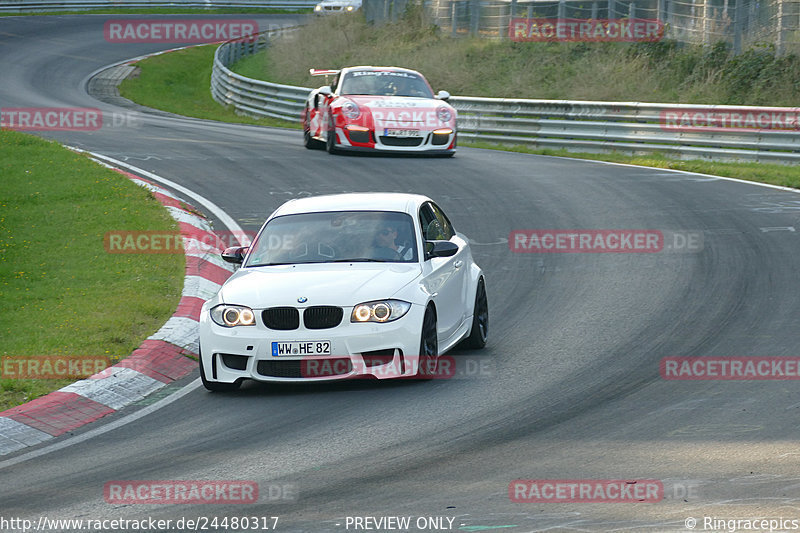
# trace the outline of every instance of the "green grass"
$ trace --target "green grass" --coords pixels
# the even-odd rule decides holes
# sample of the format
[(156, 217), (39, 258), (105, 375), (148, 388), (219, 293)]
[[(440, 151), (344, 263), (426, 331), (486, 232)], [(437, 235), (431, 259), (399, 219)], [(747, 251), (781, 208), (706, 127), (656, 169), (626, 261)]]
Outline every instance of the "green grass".
[[(109, 254), (104, 248), (104, 236), (108, 231), (123, 230), (176, 231), (178, 226), (157, 200), (145, 189), (134, 184), (126, 178), (58, 145), (27, 134), (0, 130), (0, 312), (0, 356), (74, 355), (126, 357), (147, 337), (159, 329), (175, 310), (182, 291), (185, 259), (182, 254)], [(28, 401), (64, 386), (74, 380), (26, 380), (0, 379), (0, 410)]]
[(296, 14), (313, 13), (313, 9), (309, 8), (295, 9), (249, 8), (211, 8), (207, 9), (203, 8), (184, 8), (176, 7), (174, 8), (126, 8), (104, 9), (104, 8), (81, 10), (32, 12), (20, 13), (0, 13), (0, 17), (7, 16), (29, 16), (33, 15), (40, 16), (64, 15), (103, 14), (163, 14), (167, 15), (180, 14), (290, 14)]
[(224, 108), (211, 97), (210, 84), (214, 53), (218, 45), (203, 45), (148, 58), (136, 64), (140, 69), (138, 78), (126, 79), (120, 86), (121, 95), (142, 105), (182, 115), (219, 121), (284, 127), (299, 128), (298, 124), (271, 118), (258, 119), (236, 114), (232, 108)]

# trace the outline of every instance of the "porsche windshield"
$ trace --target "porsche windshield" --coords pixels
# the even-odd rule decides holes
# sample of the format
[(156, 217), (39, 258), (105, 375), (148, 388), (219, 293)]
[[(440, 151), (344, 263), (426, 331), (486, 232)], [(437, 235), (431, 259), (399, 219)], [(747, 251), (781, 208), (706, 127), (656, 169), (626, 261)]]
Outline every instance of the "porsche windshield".
[(251, 246), (251, 251), (244, 267), (312, 263), (349, 262), (416, 262), (418, 256), (413, 221), (408, 214), (396, 212), (363, 211), (307, 213), (275, 217), (269, 222)]
[(340, 94), (345, 95), (366, 95), (434, 98), (433, 94), (425, 80), (420, 76), (414, 73), (395, 71), (354, 71), (346, 74), (342, 80)]

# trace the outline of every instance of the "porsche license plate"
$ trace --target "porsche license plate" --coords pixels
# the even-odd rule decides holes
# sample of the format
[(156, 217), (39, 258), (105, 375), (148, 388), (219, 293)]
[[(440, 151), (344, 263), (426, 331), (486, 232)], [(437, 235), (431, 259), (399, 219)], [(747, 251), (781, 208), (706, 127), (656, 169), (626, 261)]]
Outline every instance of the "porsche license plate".
[(384, 132), (384, 136), (395, 137), (420, 137), (420, 130), (403, 129), (399, 129), (385, 128)]
[(319, 355), (331, 355), (331, 341), (293, 341), (291, 342), (271, 342), (272, 356), (296, 356)]

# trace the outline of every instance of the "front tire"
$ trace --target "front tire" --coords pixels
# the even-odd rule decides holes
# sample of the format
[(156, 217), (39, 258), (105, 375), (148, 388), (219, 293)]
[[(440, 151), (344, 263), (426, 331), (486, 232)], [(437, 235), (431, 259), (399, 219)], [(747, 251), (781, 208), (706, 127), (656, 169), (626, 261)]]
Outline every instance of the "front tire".
[(208, 390), (212, 392), (229, 392), (237, 390), (242, 383), (238, 380), (232, 383), (228, 383), (208, 381), (205, 374), (202, 357), (200, 353), (199, 361), (200, 375), (203, 386)]
[(429, 306), (425, 312), (421, 333), (418, 368), (417, 369), (416, 379), (423, 380), (429, 380), (435, 377), (438, 365), (438, 344), (437, 319), (435, 311), (433, 307)]
[(475, 304), (471, 332), (465, 341), (465, 345), (470, 348), (477, 349), (483, 348), (486, 344), (488, 336), (488, 303), (485, 288), (485, 283), (482, 277), (478, 281), (476, 292)]

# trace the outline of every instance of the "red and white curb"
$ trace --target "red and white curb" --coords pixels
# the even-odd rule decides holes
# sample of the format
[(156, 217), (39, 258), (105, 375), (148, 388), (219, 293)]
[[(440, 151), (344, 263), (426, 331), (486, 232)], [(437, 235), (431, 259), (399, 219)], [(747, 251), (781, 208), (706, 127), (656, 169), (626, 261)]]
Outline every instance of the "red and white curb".
[(193, 371), (198, 364), (186, 355), (198, 356), (198, 322), (202, 304), (216, 294), (223, 282), (233, 273), (233, 267), (223, 262), (218, 255), (219, 251), (201, 243), (215, 242), (212, 229), (207, 220), (187, 209), (193, 209), (170, 192), (150, 181), (120, 169), (110, 167), (140, 185), (148, 188), (178, 222), (182, 237), (187, 244), (185, 281), (181, 300), (175, 313), (162, 327), (127, 358), (97, 374), (22, 405), (0, 412), (0, 455), (4, 455), (61, 435), (123, 408)]

